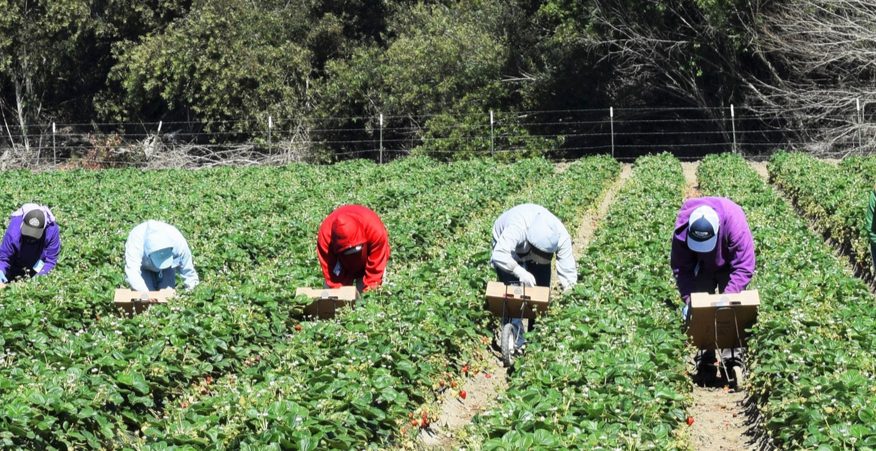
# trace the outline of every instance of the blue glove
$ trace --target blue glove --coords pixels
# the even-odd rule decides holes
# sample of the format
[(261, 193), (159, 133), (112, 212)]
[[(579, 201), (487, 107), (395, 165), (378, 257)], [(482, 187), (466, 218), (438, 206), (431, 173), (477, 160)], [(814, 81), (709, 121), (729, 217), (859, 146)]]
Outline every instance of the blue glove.
[(32, 269), (39, 275), (40, 272), (43, 268), (45, 264), (43, 260), (39, 259), (33, 266)]
[(684, 321), (688, 321), (689, 306), (690, 308), (689, 304), (685, 303), (683, 306), (682, 311), (682, 316)]
[(1, 271), (0, 272), (0, 283), (8, 283), (8, 280), (5, 274), (5, 272)]

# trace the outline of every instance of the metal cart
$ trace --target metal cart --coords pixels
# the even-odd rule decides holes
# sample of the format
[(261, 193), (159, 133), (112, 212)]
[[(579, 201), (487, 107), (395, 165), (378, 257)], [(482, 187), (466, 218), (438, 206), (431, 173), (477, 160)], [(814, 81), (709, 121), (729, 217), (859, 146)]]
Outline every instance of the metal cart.
[[(532, 322), (538, 315), (546, 312), (550, 301), (550, 287), (527, 287), (519, 283), (505, 284), (501, 282), (488, 282), (486, 290), (486, 308), (499, 319), (499, 328), (497, 332), (497, 337), (501, 351), (504, 365), (509, 368), (513, 363), (517, 340), (528, 324)], [(515, 328), (509, 320), (520, 319), (522, 324), (521, 328)]]

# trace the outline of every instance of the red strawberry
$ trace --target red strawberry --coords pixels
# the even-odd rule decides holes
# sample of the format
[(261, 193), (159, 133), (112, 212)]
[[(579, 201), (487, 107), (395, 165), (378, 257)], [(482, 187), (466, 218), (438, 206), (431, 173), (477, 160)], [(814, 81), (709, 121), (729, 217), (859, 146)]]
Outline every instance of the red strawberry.
[(686, 420), (686, 421), (689, 427), (690, 426), (694, 423), (694, 418), (692, 416), (688, 416)]
[(300, 324), (296, 324), (294, 327), (295, 332), (296, 331), (300, 331), (302, 330), (302, 326)]
[(465, 390), (460, 390), (459, 393), (459, 397), (464, 400), (467, 396), (467, 394)]
[(466, 364), (462, 367), (462, 372), (465, 374), (467, 374), (469, 370), (469, 366), (470, 365)]

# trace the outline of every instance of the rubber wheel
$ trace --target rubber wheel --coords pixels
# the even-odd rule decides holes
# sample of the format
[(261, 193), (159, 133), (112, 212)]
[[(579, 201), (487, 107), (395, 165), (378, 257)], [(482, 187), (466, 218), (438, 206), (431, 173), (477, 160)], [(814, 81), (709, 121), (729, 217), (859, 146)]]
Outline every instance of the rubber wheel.
[(504, 325), (501, 332), (500, 343), (502, 354), (502, 359), (505, 366), (510, 367), (513, 362), (514, 346), (515, 348), (516, 338), (514, 332), (514, 328), (513, 324), (509, 323)]
[(743, 368), (740, 366), (734, 366), (733, 369), (734, 377), (736, 382), (736, 386), (739, 387), (743, 386), (744, 380), (744, 375)]

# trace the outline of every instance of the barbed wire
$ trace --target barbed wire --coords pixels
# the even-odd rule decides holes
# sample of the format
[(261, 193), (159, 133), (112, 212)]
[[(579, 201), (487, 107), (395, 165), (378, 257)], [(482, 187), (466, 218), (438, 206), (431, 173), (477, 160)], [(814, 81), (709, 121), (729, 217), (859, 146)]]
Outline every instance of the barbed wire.
[[(461, 142), (468, 144), (463, 151), (472, 154), (501, 154), (526, 151), (538, 146), (561, 152), (609, 152), (621, 158), (627, 158), (638, 151), (699, 149), (704, 153), (716, 149), (735, 150), (740, 147), (756, 151), (771, 148), (810, 148), (819, 144), (800, 140), (799, 136), (832, 136), (827, 146), (861, 149), (876, 147), (876, 127), (859, 114), (819, 118), (823, 127), (790, 126), (796, 117), (772, 114), (760, 115), (748, 108), (638, 107), (519, 111), (489, 111), (479, 123), (472, 114), (444, 114), (440, 125), (417, 122), (440, 115), (382, 115), (333, 117), (295, 117), (280, 121), (266, 114), (257, 118), (211, 121), (48, 123), (20, 125), (0, 124), (0, 149), (3, 158), (43, 164), (50, 158), (53, 164), (75, 160), (97, 165), (148, 167), (156, 154), (159, 160), (169, 154), (191, 154), (194, 162), (211, 162), (220, 157), (235, 159), (234, 150), (246, 149), (245, 161), (273, 163), (307, 158), (308, 153), (338, 159), (344, 158), (406, 155), (415, 151), (446, 156), (460, 151), (443, 148)], [(331, 120), (348, 121), (332, 127)], [(844, 126), (840, 134), (832, 124)], [(363, 126), (351, 126), (349, 122), (359, 122)]]

